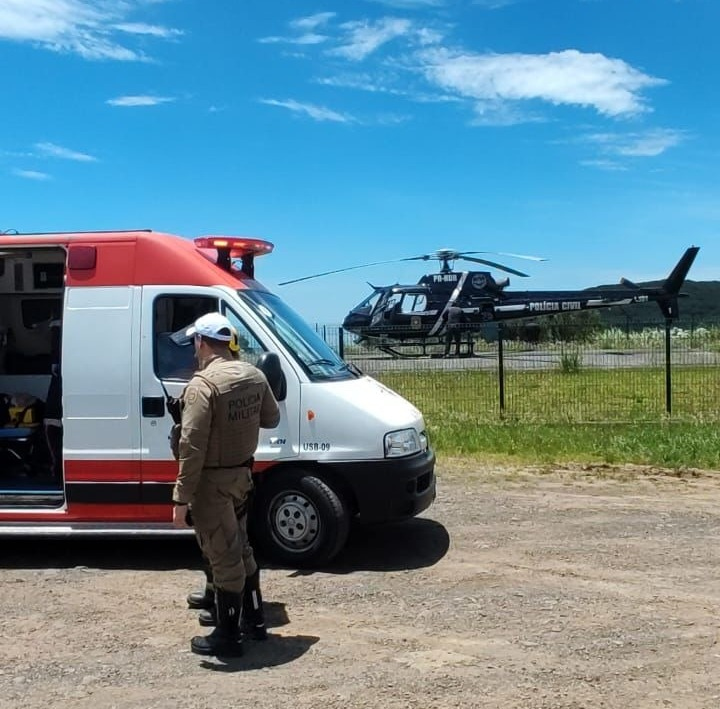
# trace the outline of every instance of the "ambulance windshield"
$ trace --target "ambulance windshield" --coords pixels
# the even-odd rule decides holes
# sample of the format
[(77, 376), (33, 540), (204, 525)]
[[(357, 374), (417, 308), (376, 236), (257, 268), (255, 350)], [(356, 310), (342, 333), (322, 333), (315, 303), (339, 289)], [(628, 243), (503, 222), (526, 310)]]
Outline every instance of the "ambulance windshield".
[(269, 329), (283, 344), (301, 365), (310, 377), (315, 380), (340, 379), (351, 379), (358, 376), (313, 329), (279, 297), (266, 291), (242, 290), (238, 294), (263, 321)]

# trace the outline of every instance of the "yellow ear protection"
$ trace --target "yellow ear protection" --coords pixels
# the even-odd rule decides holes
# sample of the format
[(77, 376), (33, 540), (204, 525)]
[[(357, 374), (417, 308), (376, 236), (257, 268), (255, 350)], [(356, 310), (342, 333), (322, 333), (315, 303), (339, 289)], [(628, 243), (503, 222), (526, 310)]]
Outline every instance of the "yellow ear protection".
[(231, 330), (232, 336), (230, 341), (228, 345), (231, 352), (236, 353), (240, 351), (240, 348), (238, 334), (234, 326)]

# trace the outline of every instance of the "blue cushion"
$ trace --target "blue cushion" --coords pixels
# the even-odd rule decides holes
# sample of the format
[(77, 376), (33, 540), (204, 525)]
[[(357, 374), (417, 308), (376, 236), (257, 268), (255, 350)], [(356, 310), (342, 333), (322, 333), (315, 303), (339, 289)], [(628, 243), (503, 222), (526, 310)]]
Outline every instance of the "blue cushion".
[(29, 428), (18, 428), (12, 427), (10, 428), (0, 428), (0, 440), (15, 440), (28, 438), (33, 434), (33, 430)]

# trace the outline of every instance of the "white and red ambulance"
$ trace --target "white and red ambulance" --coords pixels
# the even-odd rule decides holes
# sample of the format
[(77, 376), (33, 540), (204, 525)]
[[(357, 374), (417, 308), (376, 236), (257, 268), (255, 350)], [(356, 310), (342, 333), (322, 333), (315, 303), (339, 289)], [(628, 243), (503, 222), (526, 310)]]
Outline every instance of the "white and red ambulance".
[[(293, 310), (254, 279), (254, 258), (273, 250), (269, 241), (237, 237), (204, 237), (192, 240), (150, 231), (0, 234), (0, 534), (171, 534), (171, 491), (178, 470), (167, 443), (172, 421), (166, 408), (166, 393), (177, 396), (194, 369), (192, 349), (172, 337), (205, 312), (222, 311), (238, 329), (245, 358), (263, 366), (280, 400), (282, 419), (277, 429), (262, 431), (254, 470), (257, 486), (252, 523), (254, 542), (275, 560), (294, 565), (323, 564), (344, 546), (351, 519), (374, 524), (410, 517), (429, 507), (435, 496), (434, 455), (428, 445), (423, 415), (405, 399), (346, 363)], [(53, 371), (62, 391), (62, 414), (43, 414)], [(52, 334), (61, 334), (60, 358), (52, 356)], [(59, 465), (50, 465), (53, 451)]]

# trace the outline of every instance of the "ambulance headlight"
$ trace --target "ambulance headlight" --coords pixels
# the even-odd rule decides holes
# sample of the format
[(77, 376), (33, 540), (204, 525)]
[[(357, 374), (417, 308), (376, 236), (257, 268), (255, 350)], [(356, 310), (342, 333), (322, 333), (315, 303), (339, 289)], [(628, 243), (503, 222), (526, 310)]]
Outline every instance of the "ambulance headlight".
[(410, 455), (421, 451), (421, 443), (420, 438), (416, 430), (411, 428), (392, 432), (385, 435), (384, 442), (385, 457), (392, 458)]

